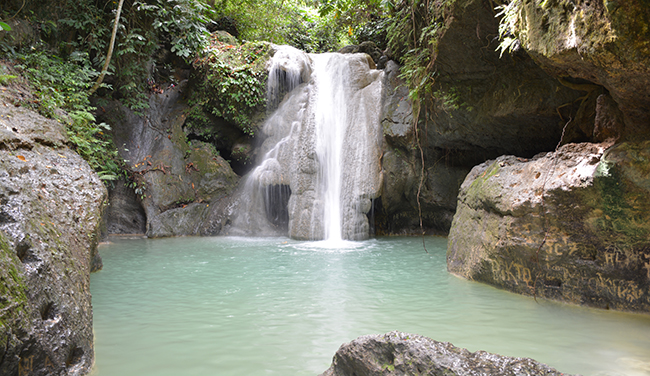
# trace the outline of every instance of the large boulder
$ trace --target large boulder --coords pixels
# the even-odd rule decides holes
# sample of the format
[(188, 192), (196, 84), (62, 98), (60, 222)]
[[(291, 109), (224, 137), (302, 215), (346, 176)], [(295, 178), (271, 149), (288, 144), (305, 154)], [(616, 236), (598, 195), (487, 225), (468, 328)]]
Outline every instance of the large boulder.
[(319, 376), (396, 376), (419, 375), (442, 376), (468, 376), (472, 375), (495, 376), (538, 375), (555, 376), (566, 375), (546, 365), (528, 358), (516, 358), (503, 356), (482, 351), (472, 353), (466, 349), (456, 347), (447, 342), (439, 342), (423, 336), (394, 331), (383, 335), (372, 335), (362, 336), (349, 343), (343, 344), (335, 354), (331, 367)]
[(607, 149), (605, 144), (567, 144), (554, 153), (546, 153), (529, 160), (506, 155), (474, 167), (462, 185), (458, 200), (458, 207), (449, 236), (447, 259), (449, 271), (466, 278), (484, 282), (515, 292), (604, 308), (650, 313), (650, 202), (647, 198), (650, 194), (650, 141), (632, 143), (621, 143)]
[(99, 237), (100, 222), (107, 195), (105, 187), (87, 163), (67, 146), (67, 137), (63, 125), (24, 108), (18, 108), (4, 100), (0, 102), (0, 355), (0, 375), (83, 375), (90, 371), (94, 363), (93, 329), (91, 298), (89, 286), (91, 271), (102, 266), (96, 248)]
[(623, 115), (625, 126), (623, 136), (638, 140), (641, 135), (647, 137), (650, 132), (650, 44), (650, 6), (644, 0), (616, 1), (574, 1), (562, 0), (549, 2), (517, 1), (511, 3), (506, 14), (508, 26), (521, 45), (543, 68), (556, 77), (569, 77), (581, 79), (603, 86), (618, 105)]

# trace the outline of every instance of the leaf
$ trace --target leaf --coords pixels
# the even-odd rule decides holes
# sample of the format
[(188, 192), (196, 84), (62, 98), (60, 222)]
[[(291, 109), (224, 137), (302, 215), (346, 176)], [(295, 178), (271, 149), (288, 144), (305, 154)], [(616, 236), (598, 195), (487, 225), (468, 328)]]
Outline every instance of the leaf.
[(6, 23), (0, 21), (0, 31), (11, 31), (11, 27)]
[(108, 174), (109, 173), (99, 176), (100, 180), (102, 180), (113, 181), (118, 179), (118, 176), (112, 174)]
[(26, 161), (26, 158), (25, 157), (21, 155), (17, 155), (16, 157), (21, 160), (24, 161)]

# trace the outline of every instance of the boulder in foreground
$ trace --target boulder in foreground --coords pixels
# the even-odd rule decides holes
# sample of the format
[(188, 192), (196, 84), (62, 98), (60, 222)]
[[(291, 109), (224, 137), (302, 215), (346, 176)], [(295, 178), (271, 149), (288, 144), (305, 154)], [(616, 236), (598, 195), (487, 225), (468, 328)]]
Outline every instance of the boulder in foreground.
[(542, 375), (553, 376), (566, 375), (546, 365), (527, 358), (516, 358), (503, 356), (482, 351), (470, 352), (466, 349), (456, 347), (447, 342), (439, 342), (423, 336), (394, 331), (386, 334), (361, 336), (349, 343), (343, 344), (336, 353), (331, 367), (319, 376), (370, 376), (427, 375), (434, 376), (497, 375), (501, 376), (514, 375)]

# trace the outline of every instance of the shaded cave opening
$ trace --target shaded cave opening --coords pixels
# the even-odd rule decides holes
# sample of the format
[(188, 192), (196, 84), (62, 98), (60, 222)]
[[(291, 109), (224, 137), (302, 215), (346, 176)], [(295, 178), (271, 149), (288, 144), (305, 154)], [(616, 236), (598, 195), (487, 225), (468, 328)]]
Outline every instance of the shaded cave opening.
[(264, 192), (263, 196), (264, 202), (265, 213), (268, 221), (281, 230), (288, 231), (289, 217), (288, 203), (291, 195), (291, 190), (289, 185), (269, 185), (263, 188)]

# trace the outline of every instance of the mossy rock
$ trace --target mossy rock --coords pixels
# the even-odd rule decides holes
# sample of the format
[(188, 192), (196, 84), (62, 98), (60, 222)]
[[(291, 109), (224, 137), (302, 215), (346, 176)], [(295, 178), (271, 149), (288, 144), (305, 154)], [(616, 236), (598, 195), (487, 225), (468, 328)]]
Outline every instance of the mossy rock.
[(618, 144), (607, 150), (600, 144), (568, 144), (557, 151), (528, 160), (514, 157), (502, 157), (474, 168), (463, 183), (449, 238), (447, 261), (449, 271), (469, 279), (485, 282), (514, 292), (598, 307), (650, 313), (650, 272), (647, 265), (650, 260), (650, 202), (646, 199), (650, 193), (647, 171), (650, 167), (650, 142)]

